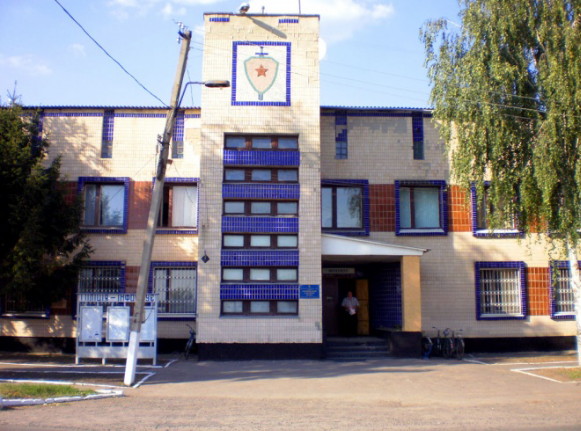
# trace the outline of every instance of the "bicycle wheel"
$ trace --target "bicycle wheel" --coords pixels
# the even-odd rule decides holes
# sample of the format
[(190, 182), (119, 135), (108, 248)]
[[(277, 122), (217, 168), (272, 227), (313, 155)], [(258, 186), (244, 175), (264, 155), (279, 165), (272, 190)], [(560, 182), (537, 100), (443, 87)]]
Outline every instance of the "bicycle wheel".
[(462, 360), (464, 356), (465, 350), (465, 345), (463, 339), (457, 339), (456, 342), (456, 355), (455, 355), (458, 360)]
[(194, 337), (190, 337), (186, 345), (184, 353), (185, 359), (187, 360), (188, 358), (194, 343)]

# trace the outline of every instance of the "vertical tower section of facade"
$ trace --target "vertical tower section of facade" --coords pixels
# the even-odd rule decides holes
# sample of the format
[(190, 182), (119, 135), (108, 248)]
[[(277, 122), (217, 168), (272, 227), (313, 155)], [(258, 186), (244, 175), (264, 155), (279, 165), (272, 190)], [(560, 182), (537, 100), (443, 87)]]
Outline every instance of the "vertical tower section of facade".
[(229, 79), (232, 87), (225, 89), (203, 88), (202, 96), (201, 139), (200, 234), (198, 285), (198, 344), (201, 358), (256, 356), (257, 350), (270, 357), (317, 356), (322, 346), (321, 297), (320, 141), (319, 16), (205, 14), (203, 80)]

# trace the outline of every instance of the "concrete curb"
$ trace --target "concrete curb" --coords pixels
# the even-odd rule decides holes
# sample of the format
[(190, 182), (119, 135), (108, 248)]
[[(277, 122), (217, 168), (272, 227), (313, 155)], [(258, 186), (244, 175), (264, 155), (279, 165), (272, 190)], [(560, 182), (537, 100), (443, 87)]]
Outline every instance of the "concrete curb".
[(121, 397), (125, 395), (122, 390), (96, 390), (97, 394), (82, 396), (60, 397), (41, 399), (4, 399), (0, 398), (0, 409), (7, 407), (25, 406), (72, 402), (106, 398)]

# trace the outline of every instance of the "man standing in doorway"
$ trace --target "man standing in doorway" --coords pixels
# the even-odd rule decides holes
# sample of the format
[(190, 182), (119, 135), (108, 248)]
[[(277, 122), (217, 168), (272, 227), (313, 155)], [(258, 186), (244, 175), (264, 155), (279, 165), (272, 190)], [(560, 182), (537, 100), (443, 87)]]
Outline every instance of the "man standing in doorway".
[(345, 325), (346, 335), (351, 336), (357, 335), (357, 321), (358, 319), (357, 314), (360, 304), (356, 297), (355, 298), (350, 290), (347, 295), (343, 300), (341, 305), (345, 311)]

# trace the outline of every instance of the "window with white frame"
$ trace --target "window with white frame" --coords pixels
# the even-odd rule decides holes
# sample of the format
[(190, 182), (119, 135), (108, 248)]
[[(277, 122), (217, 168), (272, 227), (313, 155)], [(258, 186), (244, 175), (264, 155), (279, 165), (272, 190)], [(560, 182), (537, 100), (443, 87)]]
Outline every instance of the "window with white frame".
[(157, 294), (158, 312), (161, 315), (194, 315), (196, 312), (196, 267), (192, 264), (185, 265), (181, 264), (177, 266), (171, 263), (155, 262), (152, 264), (153, 292)]
[(123, 263), (119, 262), (96, 262), (92, 263), (88, 263), (81, 268), (78, 279), (78, 293), (96, 293), (119, 292), (123, 292), (125, 287), (125, 267)]
[(446, 185), (444, 181), (395, 181), (396, 199), (396, 234), (401, 235), (443, 235), (447, 234), (446, 190)]
[(172, 182), (169, 180), (164, 185), (164, 190), (158, 225), (161, 228), (183, 229), (186, 228), (193, 229), (197, 228), (198, 208), (198, 189), (195, 182)]
[(477, 262), (475, 266), (477, 313), (478, 320), (523, 319), (526, 314), (526, 308), (524, 278), (525, 265), (521, 262)]
[(551, 304), (551, 315), (555, 318), (574, 318), (575, 314), (575, 304), (573, 288), (571, 284), (571, 274), (568, 262), (554, 262), (552, 269), (553, 272), (552, 277)]
[(84, 202), (83, 223), (83, 228), (94, 229), (117, 230), (121, 232), (126, 231), (127, 222), (126, 218), (128, 202), (127, 199), (129, 179), (125, 178), (81, 177), (79, 179), (79, 189), (82, 194)]

